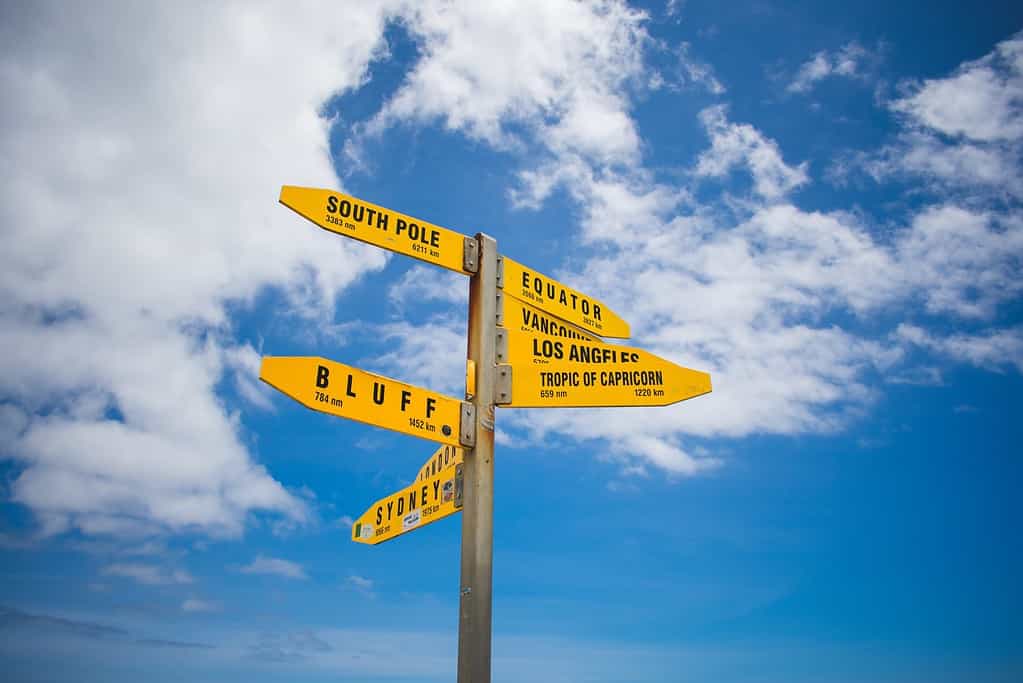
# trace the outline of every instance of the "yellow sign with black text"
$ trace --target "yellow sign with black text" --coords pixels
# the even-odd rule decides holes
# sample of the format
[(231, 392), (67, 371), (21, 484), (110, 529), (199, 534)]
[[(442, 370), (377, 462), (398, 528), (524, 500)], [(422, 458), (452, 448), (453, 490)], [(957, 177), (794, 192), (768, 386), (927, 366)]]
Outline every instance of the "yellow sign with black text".
[(468, 275), (473, 274), (464, 268), (465, 235), (391, 210), (333, 190), (290, 186), (282, 186), (279, 202), (324, 229)]
[(499, 311), (501, 315), (499, 319), (499, 324), (511, 331), (542, 334), (547, 336), (588, 341), (602, 341), (600, 338), (570, 324), (561, 319), (546, 313), (515, 297), (499, 294), (500, 302)]
[(318, 411), (453, 446), (459, 446), (461, 401), (435, 392), (319, 357), (263, 357), (260, 372), (260, 379), (307, 407)]
[(460, 511), (462, 506), (461, 483), (461, 465), (446, 468), (423, 480), (419, 481), (376, 502), (352, 525), (352, 540), (359, 543), (374, 545), (419, 528)]
[(463, 464), (463, 450), (458, 447), (446, 445), (440, 447), (432, 454), (428, 460), (420, 469), (415, 481), (420, 482), (424, 481), (444, 470), (459, 464)]
[(506, 257), (502, 257), (503, 263), (503, 292), (601, 337), (626, 338), (630, 336), (629, 324), (603, 303)]
[(507, 338), (507, 349), (500, 361), (511, 365), (512, 394), (510, 402), (502, 404), (506, 407), (580, 407), (663, 406), (705, 394), (712, 390), (710, 374), (680, 366), (640, 349), (594, 341), (556, 338), (544, 335), (498, 328)]

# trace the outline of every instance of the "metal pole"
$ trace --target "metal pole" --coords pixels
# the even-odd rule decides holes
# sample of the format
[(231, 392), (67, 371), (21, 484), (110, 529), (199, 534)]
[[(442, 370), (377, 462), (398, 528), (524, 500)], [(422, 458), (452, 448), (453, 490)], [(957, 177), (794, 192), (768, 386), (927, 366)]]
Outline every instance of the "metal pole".
[(471, 276), (468, 321), (468, 357), (476, 365), (476, 384), (472, 399), (476, 409), (476, 446), (464, 454), (464, 502), (462, 514), (462, 538), (457, 682), (462, 683), (491, 683), (491, 663), (494, 435), (494, 409), (497, 303), (497, 259), (496, 240), (479, 232), (477, 236), (479, 265), (476, 275)]

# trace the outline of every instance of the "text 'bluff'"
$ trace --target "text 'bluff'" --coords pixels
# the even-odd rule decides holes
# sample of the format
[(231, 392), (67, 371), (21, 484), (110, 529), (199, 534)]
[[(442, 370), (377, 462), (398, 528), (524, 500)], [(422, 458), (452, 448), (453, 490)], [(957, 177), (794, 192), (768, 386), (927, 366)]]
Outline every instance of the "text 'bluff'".
[[(381, 405), (385, 404), (387, 384), (377, 381), (373, 381), (372, 398), (374, 404)], [(330, 382), (330, 369), (320, 364), (317, 368), (316, 387), (323, 389), (329, 388)], [(415, 411), (416, 406), (411, 405), (415, 402), (413, 392), (403, 388), (400, 392), (400, 410), (405, 413), (410, 405)], [(345, 396), (351, 398), (358, 398), (353, 374), (347, 373), (346, 378)], [(436, 399), (431, 397), (425, 397), (424, 416), (428, 420), (436, 409)]]

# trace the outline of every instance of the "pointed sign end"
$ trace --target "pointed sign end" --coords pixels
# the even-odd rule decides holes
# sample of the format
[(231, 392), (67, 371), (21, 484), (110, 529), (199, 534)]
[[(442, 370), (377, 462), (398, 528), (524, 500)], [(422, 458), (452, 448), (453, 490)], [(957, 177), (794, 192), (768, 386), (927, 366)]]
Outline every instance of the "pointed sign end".
[(304, 405), (310, 406), (301, 396), (300, 388), (303, 386), (302, 377), (308, 375), (309, 364), (314, 364), (320, 359), (307, 357), (291, 357), (287, 356), (275, 357), (262, 357), (259, 379), (282, 393)]
[(696, 371), (693, 373), (697, 376), (694, 377), (693, 390), (697, 392), (694, 396), (704, 395), (712, 392), (713, 388), (710, 374), (704, 372)]
[(302, 189), (296, 186), (282, 185), (279, 197), (279, 203), (290, 208), (293, 208), (295, 195)]
[(276, 386), (273, 380), (281, 366), (280, 361), (281, 357), (262, 357), (259, 375), (260, 380), (272, 386)]

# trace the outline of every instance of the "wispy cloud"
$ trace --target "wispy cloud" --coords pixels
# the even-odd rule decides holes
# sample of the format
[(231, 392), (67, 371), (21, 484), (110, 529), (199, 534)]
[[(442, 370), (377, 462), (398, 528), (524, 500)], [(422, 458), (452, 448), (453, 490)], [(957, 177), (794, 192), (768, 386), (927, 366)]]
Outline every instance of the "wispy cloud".
[[(8, 499), (31, 509), (46, 535), (76, 529), (87, 535), (142, 536), (187, 530), (219, 537), (240, 535), (251, 512), (263, 511), (301, 522), (309, 510), (255, 461), (237, 420), (219, 394), (232, 389), (253, 404), (267, 406), (267, 394), (253, 380), (257, 351), (228, 330), (229, 306), (274, 287), (297, 316), (329, 309), (337, 293), (361, 274), (384, 266), (384, 252), (323, 235), (272, 203), (283, 180), (313, 185), (337, 184), (325, 142), (330, 122), (319, 116), (322, 102), (361, 83), (366, 68), (383, 42), (386, 7), (359, 4), (340, 15), (313, 7), (203, 5), (142, 7), (94, 7), (85, 15), (42, 2), (5, 15), (4, 69), (0, 72), (5, 114), (0, 143), (13, 176), (0, 190), (4, 244), (0, 257), (0, 392), (19, 412), (0, 408), (1, 457), (19, 459)], [(39, 212), (40, 205), (73, 206), (75, 221)], [(240, 26), (273, 26), (273, 40), (254, 40)], [(66, 240), (79, 248), (52, 250), (49, 245)], [(53, 33), (67, 38), (37, 49)], [(39, 154), (42, 148), (67, 150), (67, 154)], [(136, 59), (142, 47), (153, 59)], [(74, 56), (88, 51), (88, 65)]]
[(805, 93), (810, 91), (816, 83), (827, 78), (841, 77), (848, 78), (863, 78), (864, 64), (875, 61), (877, 57), (853, 40), (836, 51), (820, 51), (800, 66), (792, 81), (787, 86), (787, 91), (793, 93)]
[[(633, 50), (603, 62), (546, 60), (542, 66), (521, 62), (516, 78), (532, 80), (485, 84), (492, 95), (485, 106), (462, 102), (461, 89), (426, 91), (426, 75), (445, 83), (483, 72), (488, 63), (465, 65), (455, 47), (476, 18), (456, 24), (445, 18), (422, 32), (426, 48), (410, 79), (371, 121), (378, 132), (394, 123), (439, 120), (501, 150), (516, 152), (504, 127), (510, 121), (530, 124), (515, 128), (515, 135), (529, 137), (547, 153), (530, 156), (511, 197), (514, 205), (535, 210), (562, 186), (581, 209), (581, 241), (601, 251), (563, 275), (619, 310), (628, 311), (638, 344), (683, 365), (711, 371), (716, 392), (681, 406), (625, 415), (620, 411), (538, 411), (509, 414), (502, 424), (539, 441), (553, 434), (607, 440), (607, 452), (629, 469), (647, 464), (676, 475), (694, 475), (720, 464), (717, 458), (686, 445), (688, 436), (735, 436), (760, 432), (784, 434), (837, 431), (864, 413), (883, 390), (882, 376), (912, 377), (913, 371), (896, 367), (907, 360), (906, 338), (886, 332), (865, 334), (860, 323), (875, 313), (921, 302), (930, 315), (987, 319), (1019, 292), (1011, 273), (1019, 232), (1005, 217), (948, 202), (925, 204), (905, 218), (889, 238), (879, 239), (869, 218), (855, 211), (811, 211), (800, 208), (793, 194), (811, 182), (809, 163), (787, 160), (779, 143), (750, 123), (732, 120), (725, 105), (707, 107), (698, 115), (710, 143), (689, 168), (687, 178), (721, 180), (720, 196), (697, 201), (690, 186), (661, 183), (643, 163), (624, 83), (652, 77), (642, 55), (653, 48), (643, 28), (644, 18), (608, 12), (593, 35), (633, 35)], [(459, 377), (460, 367), (405, 367), (425, 338), (461, 339), (462, 325), (394, 323), (387, 332), (397, 349), (379, 360), (404, 372), (418, 372), (431, 384)], [(803, 92), (825, 77), (862, 78), (877, 56), (853, 41), (835, 52), (820, 53), (802, 67), (792, 89)], [(569, 97), (564, 108), (537, 125), (531, 122), (542, 108), (538, 87), (550, 78), (572, 82), (582, 65), (590, 69), (575, 94), (614, 93), (599, 100), (606, 108), (575, 109)], [(618, 132), (618, 147), (610, 147), (584, 131)], [(852, 321), (840, 322), (835, 314), (851, 315)], [(605, 117), (622, 124), (600, 126)], [(748, 178), (750, 192), (737, 193)]]
[(335, 650), (332, 645), (311, 630), (306, 630), (289, 633), (262, 633), (258, 642), (249, 647), (249, 657), (262, 661), (275, 662), (296, 662), (304, 660), (313, 655), (321, 655)]
[(139, 639), (134, 642), (139, 645), (160, 648), (183, 649), (194, 649), (207, 650), (217, 648), (213, 645), (204, 643), (153, 638), (148, 638), (144, 639)]
[(128, 631), (120, 628), (98, 623), (47, 615), (31, 614), (8, 606), (0, 606), (0, 625), (12, 626), (16, 628), (33, 627), (38, 627), (57, 630), (70, 633), (75, 635), (93, 638), (115, 637), (128, 635)]
[(346, 585), (368, 597), (376, 597), (376, 593), (374, 591), (374, 580), (357, 575), (349, 575), (346, 580)]
[(997, 45), (993, 51), (981, 59), (964, 63), (950, 77), (930, 79), (911, 87), (912, 93), (891, 103), (891, 108), (924, 126), (950, 136), (961, 136), (973, 140), (985, 142), (1013, 140), (1023, 137), (1023, 31)]
[(131, 630), (90, 621), (40, 614), (34, 614), (5, 606), (0, 606), (0, 628), (11, 627), (16, 635), (24, 636), (35, 629), (50, 633), (60, 633), (92, 640), (110, 640), (121, 646), (126, 643), (149, 647), (184, 649), (215, 649), (213, 645), (202, 643), (158, 638), (134, 637)]
[(221, 611), (221, 605), (216, 602), (207, 601), (194, 598), (187, 598), (181, 605), (182, 612), (189, 613), (209, 613)]
[(699, 156), (694, 172), (697, 177), (723, 177), (736, 166), (745, 167), (752, 177), (754, 192), (766, 200), (776, 200), (809, 181), (806, 162), (793, 167), (784, 161), (778, 145), (749, 124), (735, 123), (728, 120), (725, 106), (720, 105), (704, 109), (699, 116), (711, 139), (711, 147)]
[(131, 579), (141, 584), (150, 585), (187, 584), (193, 583), (194, 579), (188, 572), (180, 569), (170, 569), (154, 565), (138, 563), (113, 563), (102, 568), (101, 574), (105, 576), (114, 576)]
[(903, 96), (888, 103), (888, 108), (897, 115), (901, 128), (896, 140), (875, 151), (850, 153), (833, 168), (833, 177), (843, 182), (862, 169), (879, 183), (894, 179), (926, 183), (945, 196), (967, 205), (987, 205), (1023, 198), (1023, 36), (1018, 33), (978, 60), (966, 62), (946, 77), (902, 84)]
[(943, 335), (930, 332), (918, 326), (903, 324), (897, 330), (898, 336), (910, 343), (956, 360), (992, 370), (999, 371), (1014, 366), (1018, 372), (1023, 372), (1023, 326), (1004, 329), (988, 330), (974, 334), (962, 333)]
[(307, 579), (308, 577), (304, 569), (300, 564), (280, 558), (269, 557), (262, 555), (258, 555), (252, 562), (247, 565), (243, 566), (239, 569), (242, 573), (251, 574), (259, 574), (276, 575), (291, 579)]

